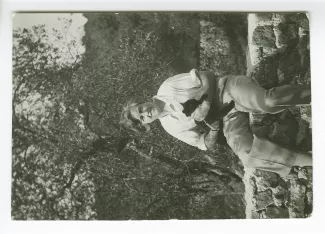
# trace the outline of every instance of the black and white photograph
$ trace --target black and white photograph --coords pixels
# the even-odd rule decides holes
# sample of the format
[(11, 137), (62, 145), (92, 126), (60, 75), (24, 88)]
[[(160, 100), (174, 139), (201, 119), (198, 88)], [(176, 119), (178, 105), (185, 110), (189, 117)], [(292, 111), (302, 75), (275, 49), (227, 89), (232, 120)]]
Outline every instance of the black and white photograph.
[(313, 213), (312, 105), (310, 51), (310, 16), (308, 12), (259, 12), (143, 11), (117, 12), (18, 12), (12, 14), (12, 138), (11, 181), (11, 220), (79, 220), (84, 221), (107, 220), (207, 220), (238, 219), (277, 219), (310, 218)]

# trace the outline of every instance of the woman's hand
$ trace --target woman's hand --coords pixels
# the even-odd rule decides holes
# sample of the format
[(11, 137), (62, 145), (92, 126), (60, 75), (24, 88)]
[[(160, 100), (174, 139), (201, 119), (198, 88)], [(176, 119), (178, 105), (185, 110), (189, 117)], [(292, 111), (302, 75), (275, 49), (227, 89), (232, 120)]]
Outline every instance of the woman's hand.
[(211, 105), (211, 103), (207, 101), (203, 101), (202, 104), (200, 104), (192, 114), (193, 115), (191, 115), (194, 120), (199, 121), (203, 121), (207, 116), (209, 112)]
[(220, 128), (221, 124), (220, 120), (217, 120), (211, 123), (209, 123), (205, 121), (206, 125), (213, 131), (218, 131)]
[(220, 129), (222, 124), (223, 118), (225, 116), (234, 108), (236, 102), (232, 101), (230, 103), (225, 106), (220, 110), (217, 112), (216, 113), (211, 110), (213, 112), (210, 112), (208, 116), (205, 118), (204, 122), (205, 122), (207, 126), (209, 126), (211, 130), (216, 131)]

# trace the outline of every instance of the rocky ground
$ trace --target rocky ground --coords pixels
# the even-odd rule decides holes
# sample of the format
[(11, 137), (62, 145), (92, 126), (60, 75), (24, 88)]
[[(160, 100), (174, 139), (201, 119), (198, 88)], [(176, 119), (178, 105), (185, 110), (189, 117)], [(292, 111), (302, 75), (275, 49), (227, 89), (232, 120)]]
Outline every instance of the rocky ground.
[[(263, 86), (267, 88), (289, 83), (310, 84), (309, 39), (309, 24), (307, 14), (280, 14), (265, 13), (261, 14), (250, 14), (248, 18), (248, 25), (249, 65), (246, 74)], [(255, 219), (264, 218), (303, 218), (311, 216), (313, 204), (312, 168), (306, 167), (303, 168), (295, 167), (286, 178), (280, 176), (275, 173), (257, 170), (245, 169), (244, 181), (246, 190), (246, 217)], [(268, 138), (284, 145), (306, 151), (312, 151), (311, 118), (311, 107), (298, 108), (290, 109), (276, 115), (258, 114), (251, 115), (251, 120), (252, 128), (255, 134), (262, 135)]]

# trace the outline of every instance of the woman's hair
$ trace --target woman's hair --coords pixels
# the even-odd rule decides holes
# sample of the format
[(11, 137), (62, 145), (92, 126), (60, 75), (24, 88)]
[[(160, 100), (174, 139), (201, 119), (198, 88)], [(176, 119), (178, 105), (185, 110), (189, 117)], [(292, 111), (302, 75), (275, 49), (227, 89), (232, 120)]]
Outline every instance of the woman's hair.
[(121, 125), (126, 129), (131, 130), (137, 132), (145, 132), (150, 130), (150, 128), (148, 124), (142, 124), (140, 120), (137, 119), (132, 116), (130, 111), (131, 107), (144, 103), (142, 102), (136, 102), (133, 100), (129, 100), (123, 107), (123, 108), (120, 119), (120, 125)]

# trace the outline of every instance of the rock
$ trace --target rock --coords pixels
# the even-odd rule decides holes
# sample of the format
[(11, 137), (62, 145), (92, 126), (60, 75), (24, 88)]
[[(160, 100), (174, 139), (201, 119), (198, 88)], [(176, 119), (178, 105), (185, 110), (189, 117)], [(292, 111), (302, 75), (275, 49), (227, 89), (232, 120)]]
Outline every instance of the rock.
[(310, 84), (311, 82), (311, 77), (310, 68), (308, 68), (306, 73), (304, 77), (301, 78), (301, 81), (303, 81), (299, 84)]
[(274, 32), (276, 39), (276, 45), (278, 48), (285, 47), (292, 44), (296, 44), (298, 42), (299, 38), (298, 34), (299, 30), (299, 29), (296, 24), (279, 23), (278, 25), (274, 27)]
[(295, 180), (291, 180), (293, 181), (290, 181), (290, 190), (289, 188), (290, 194), (290, 201), (288, 205), (289, 213), (290, 217), (295, 218), (304, 218), (305, 216), (304, 212), (305, 208), (305, 200), (306, 186), (302, 184)]
[(298, 48), (298, 52), (300, 56), (300, 60), (301, 66), (307, 69), (310, 67), (310, 54), (308, 46), (309, 44), (309, 35), (302, 35), (299, 39)]
[(263, 191), (272, 188), (276, 187), (278, 184), (278, 177), (276, 173), (265, 171), (260, 170), (256, 170), (255, 175), (256, 187), (257, 185), (258, 191)]
[(289, 110), (285, 110), (279, 114), (278, 119), (281, 121), (285, 121), (287, 119), (291, 119), (295, 117), (293, 115), (300, 113), (297, 109), (295, 113), (292, 112), (293, 108)]
[(273, 21), (284, 23), (296, 23), (298, 19), (298, 13), (274, 13), (273, 16)]
[[(298, 34), (300, 38), (307, 35), (308, 33), (309, 32), (301, 27), (299, 27), (298, 32)], [(307, 44), (306, 47), (308, 46)]]
[(305, 138), (311, 138), (311, 135), (307, 134), (309, 133), (309, 125), (307, 121), (303, 120), (300, 118), (297, 119), (299, 127), (298, 130), (299, 128), (299, 130), (297, 134), (296, 141), (296, 145), (298, 145), (302, 143)]
[(286, 122), (281, 121), (281, 125), (277, 122), (274, 123), (274, 127), (272, 132), (269, 135), (269, 137), (273, 140), (278, 143), (280, 143), (283, 145), (291, 145), (295, 144), (296, 135), (298, 130), (298, 128), (297, 124), (294, 120), (290, 120), (288, 119), (283, 121), (285, 121)]
[(263, 48), (268, 47), (272, 48), (276, 48), (275, 41), (276, 40), (275, 35), (273, 31), (273, 26), (269, 26), (267, 25), (265, 26), (257, 26), (254, 31), (253, 34), (253, 44), (257, 46), (262, 46)]
[(272, 189), (273, 199), (275, 205), (278, 206), (282, 206), (285, 202), (287, 198), (288, 194), (288, 191), (284, 188), (281, 186), (277, 186), (277, 187)]
[[(307, 185), (306, 185), (308, 189), (312, 189), (313, 188), (313, 184), (312, 173), (310, 173), (309, 176), (310, 179), (307, 181)], [(309, 168), (312, 170), (312, 167)]]
[(298, 172), (298, 178), (302, 180), (306, 180), (307, 181), (309, 179), (307, 174), (309, 173), (304, 169), (302, 167)]
[(290, 83), (293, 79), (295, 74), (300, 74), (301, 68), (300, 55), (297, 48), (296, 50), (287, 51), (283, 53), (279, 59), (278, 69), (283, 73), (284, 79), (285, 82), (282, 83)]
[(274, 32), (276, 40), (275, 43), (277, 48), (285, 48), (289, 46), (287, 45), (289, 44), (285, 43), (285, 35), (283, 35), (283, 33), (278, 26), (275, 26), (274, 28)]
[(313, 168), (311, 167), (305, 167), (306, 171), (307, 169), (308, 175), (309, 173), (312, 177), (313, 173)]
[(211, 25), (210, 24), (210, 22), (209, 21), (201, 20), (200, 23), (201, 26), (204, 27)]
[(300, 27), (304, 29), (304, 30), (308, 30), (309, 32), (309, 21), (308, 17), (306, 13), (301, 13), (297, 15), (299, 16), (299, 21), (299, 23), (298, 21)]
[(254, 135), (265, 138), (267, 137), (269, 133), (273, 131), (273, 126), (265, 126), (255, 125), (251, 125), (251, 129)]
[(267, 207), (265, 213), (266, 218), (289, 218), (289, 213), (287, 209), (280, 207)]
[(284, 22), (286, 21), (285, 16), (285, 14), (283, 13), (274, 13), (273, 16), (273, 20), (279, 23)]
[(310, 124), (309, 128), (311, 128), (312, 119), (311, 118), (311, 106), (302, 106), (304, 107), (300, 107), (300, 110), (301, 118), (306, 121)]
[(265, 191), (264, 191), (257, 193), (256, 198), (256, 210), (260, 210), (264, 209), (268, 206), (272, 204), (273, 204), (272, 193), (272, 191), (271, 190), (267, 190)]
[[(253, 32), (252, 37), (252, 44), (250, 50), (252, 59), (254, 66), (248, 70), (246, 74), (266, 89), (281, 85), (290, 84), (310, 84), (309, 20), (305, 13), (277, 13), (273, 14), (257, 13), (255, 16), (257, 26)], [(312, 202), (313, 198), (312, 189), (312, 167), (293, 167), (289, 175), (285, 177), (280, 175), (270, 173), (256, 170), (247, 182), (249, 182), (251, 197), (246, 197), (251, 205), (251, 209), (255, 209), (255, 212), (249, 213), (250, 217), (263, 218), (302, 218), (310, 216), (312, 209)], [(296, 107), (273, 116), (274, 116), (270, 124), (265, 123), (266, 115), (250, 114), (251, 128), (254, 134), (265, 136), (266, 135), (279, 144), (298, 148), (304, 151), (311, 150), (311, 128), (311, 107)]]
[(305, 216), (307, 217), (311, 216), (313, 208), (313, 192), (310, 190), (306, 192), (306, 196), (305, 211)]
[[(311, 172), (307, 170), (307, 167), (302, 167), (304, 168), (300, 168), (300, 170), (299, 170), (297, 175), (299, 180), (305, 185), (306, 185), (307, 188), (311, 189), (312, 187), (312, 181), (313, 183), (312, 176), (312, 171)], [(311, 171), (313, 169), (310, 167)]]
[(292, 174), (292, 169), (289, 174), (284, 178), (282, 179), (288, 180), (292, 180), (297, 179), (297, 174), (293, 173)]
[(285, 201), (285, 197), (279, 196), (281, 197), (275, 197), (273, 198), (274, 204), (275, 206), (280, 207), (285, 204), (286, 200)]
[(255, 16), (257, 21), (262, 21), (270, 23), (272, 23), (273, 14), (271, 13), (256, 13)]
[(265, 210), (264, 210), (260, 212), (259, 213), (259, 217), (260, 219), (264, 219), (267, 218), (265, 214)]
[(282, 178), (284, 177), (279, 175), (278, 178), (278, 186), (282, 186), (283, 188), (288, 189), (289, 184), (288, 183), (288, 179), (286, 178), (287, 179)]
[(249, 218), (254, 219), (259, 219), (260, 218), (260, 214), (258, 212), (254, 211), (251, 212), (251, 217)]
[(289, 175), (287, 175), (285, 179), (290, 181), (293, 180), (297, 180), (298, 178), (297, 174), (299, 169), (298, 168), (297, 166), (294, 166), (290, 172)]
[(283, 74), (286, 74), (282, 71), (280, 70), (282, 69), (277, 68), (277, 75), (280, 83), (284, 83), (285, 81), (285, 75)]

